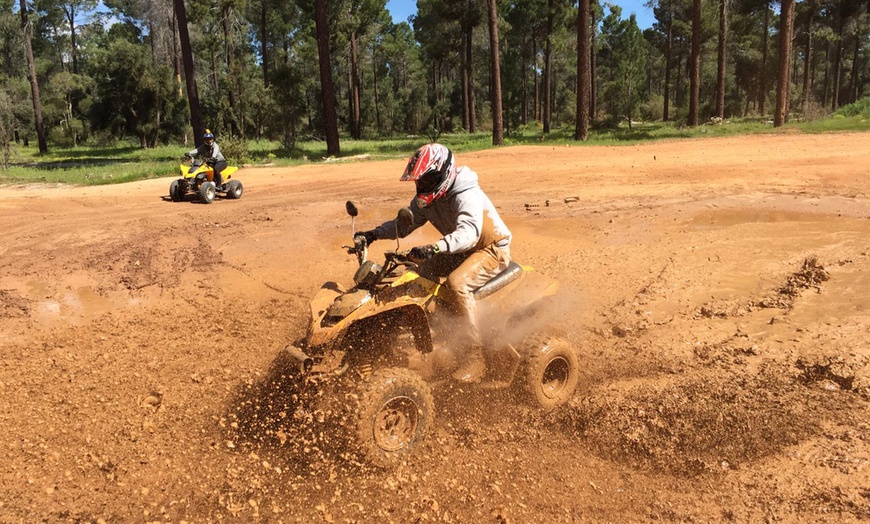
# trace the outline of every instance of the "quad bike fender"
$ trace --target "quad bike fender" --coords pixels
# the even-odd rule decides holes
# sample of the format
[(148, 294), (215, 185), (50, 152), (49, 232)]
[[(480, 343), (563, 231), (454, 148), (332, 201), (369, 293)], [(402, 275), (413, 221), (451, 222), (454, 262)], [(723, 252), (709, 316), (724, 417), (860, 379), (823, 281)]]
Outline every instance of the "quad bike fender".
[(323, 284), (320, 289), (315, 295), (310, 304), (311, 316), (312, 320), (321, 318), (325, 315), (328, 308), (334, 301), (337, 297), (346, 292), (346, 289), (338, 283), (330, 281)]
[(226, 180), (230, 179), (232, 174), (238, 171), (240, 169), (236, 166), (228, 166), (221, 173), (222, 177)]
[(559, 282), (535, 270), (529, 266), (523, 266), (523, 272), (521, 277), (508, 284), (497, 292), (477, 301), (482, 315), (495, 315), (496, 317), (507, 318), (520, 312), (529, 310), (545, 300), (556, 295), (559, 289)]
[(186, 179), (193, 179), (201, 173), (205, 173), (206, 177), (208, 181), (213, 181), (213, 170), (209, 165), (204, 164), (197, 169), (191, 171), (190, 166), (181, 165), (181, 172), (182, 176)]
[[(380, 297), (376, 297), (364, 303), (348, 315), (333, 325), (324, 325), (323, 320), (327, 310), (317, 310), (318, 316), (313, 316), (308, 335), (308, 343), (310, 347), (327, 345), (333, 347), (339, 346), (349, 328), (357, 322), (367, 318), (373, 317), (405, 308), (406, 314), (425, 320), (428, 329), (428, 318), (425, 311), (426, 299), (420, 297), (401, 296), (393, 297), (389, 300), (384, 300)], [(336, 293), (333, 297), (337, 297), (341, 293)], [(315, 310), (312, 304), (312, 314)], [(327, 298), (325, 292), (323, 298)]]
[(529, 281), (529, 286), (532, 287), (538, 291), (541, 297), (548, 297), (556, 295), (559, 289), (559, 282), (538, 272), (532, 266), (522, 266), (525, 273)]

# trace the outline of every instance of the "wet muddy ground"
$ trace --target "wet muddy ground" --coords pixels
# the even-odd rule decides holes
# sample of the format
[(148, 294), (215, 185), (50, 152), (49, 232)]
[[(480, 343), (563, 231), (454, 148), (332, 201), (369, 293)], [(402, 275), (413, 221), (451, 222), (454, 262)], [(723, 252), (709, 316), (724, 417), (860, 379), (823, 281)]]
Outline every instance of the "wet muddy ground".
[[(415, 459), (391, 472), (371, 467), (331, 440), (332, 431), (295, 416), (280, 377), (279, 350), (305, 334), (309, 300), (325, 280), (350, 283), (357, 262), (340, 248), (351, 235), (343, 202), (353, 200), (361, 207), (356, 226), (367, 228), (393, 216), (410, 199), (410, 187), (398, 181), (403, 160), (241, 170), (246, 192), (240, 201), (170, 203), (167, 196), (171, 178), (104, 187), (6, 187), (0, 194), (0, 352), (0, 454), (0, 522), (647, 522), (858, 522), (870, 519), (870, 210), (868, 134), (799, 135), (795, 134), (668, 142), (626, 147), (518, 147), (459, 155), (459, 163), (471, 165), (514, 234), (513, 258), (559, 280), (562, 287), (546, 329), (568, 338), (581, 354), (581, 384), (570, 404), (546, 416), (517, 401), (509, 393), (448, 384), (435, 391), (436, 427)], [(431, 230), (416, 232), (403, 246), (436, 238)], [(373, 257), (396, 245), (378, 242)]]

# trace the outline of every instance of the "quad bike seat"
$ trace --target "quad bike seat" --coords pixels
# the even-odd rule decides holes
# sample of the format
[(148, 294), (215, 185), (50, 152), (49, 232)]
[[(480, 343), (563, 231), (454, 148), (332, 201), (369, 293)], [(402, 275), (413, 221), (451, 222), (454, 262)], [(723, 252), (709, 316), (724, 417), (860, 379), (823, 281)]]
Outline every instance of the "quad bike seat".
[(477, 300), (481, 300), (491, 295), (522, 276), (523, 270), (521, 266), (512, 260), (505, 270), (500, 273), (482, 286), (476, 289), (473, 293)]

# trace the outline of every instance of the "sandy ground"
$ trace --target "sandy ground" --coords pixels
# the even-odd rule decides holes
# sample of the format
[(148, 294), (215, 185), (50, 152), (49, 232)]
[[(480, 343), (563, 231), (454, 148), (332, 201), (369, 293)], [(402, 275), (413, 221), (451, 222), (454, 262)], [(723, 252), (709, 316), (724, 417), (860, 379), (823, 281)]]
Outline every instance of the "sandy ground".
[[(351, 236), (343, 202), (352, 198), (361, 208), (356, 227), (373, 227), (408, 203), (411, 187), (398, 181), (403, 161), (341, 163), (290, 168), (251, 168), (237, 173), (246, 191), (241, 201), (171, 203), (166, 196), (171, 178), (97, 188), (5, 187), (0, 192), (0, 457), (0, 522), (648, 522), (860, 522), (870, 516), (870, 134), (800, 134), (663, 142), (631, 147), (517, 147), (460, 155), (459, 162), (473, 167), (514, 234), (513, 257), (561, 281), (560, 311), (553, 311), (551, 324), (579, 349), (582, 365), (581, 384), (572, 402), (546, 417), (505, 394), (465, 387), (436, 392), (436, 427), (414, 460), (392, 472), (366, 467), (318, 441), (297, 440), (273, 370), (279, 349), (305, 335), (308, 301), (325, 280), (350, 283), (357, 262), (340, 248)], [(405, 247), (435, 236), (418, 232)], [(382, 241), (373, 255), (396, 246)]]

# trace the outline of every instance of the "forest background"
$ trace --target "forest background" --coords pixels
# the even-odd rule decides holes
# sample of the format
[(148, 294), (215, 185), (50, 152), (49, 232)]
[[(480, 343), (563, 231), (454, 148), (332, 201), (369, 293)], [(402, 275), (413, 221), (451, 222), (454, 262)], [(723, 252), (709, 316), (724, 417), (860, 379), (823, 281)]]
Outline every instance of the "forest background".
[(334, 156), (404, 156), (424, 141), (438, 139), (460, 150), (510, 143), (632, 141), (666, 137), (773, 131), (787, 124), (808, 131), (869, 128), (870, 0), (649, 0), (653, 25), (642, 30), (633, 14), (626, 17), (619, 5), (597, 0), (418, 0), (416, 14), (395, 24), (383, 0), (73, 0), (0, 0), (0, 139), (3, 182), (104, 183), (171, 174), (171, 162), (197, 142), (206, 128), (213, 130), (230, 161), (293, 163)]

